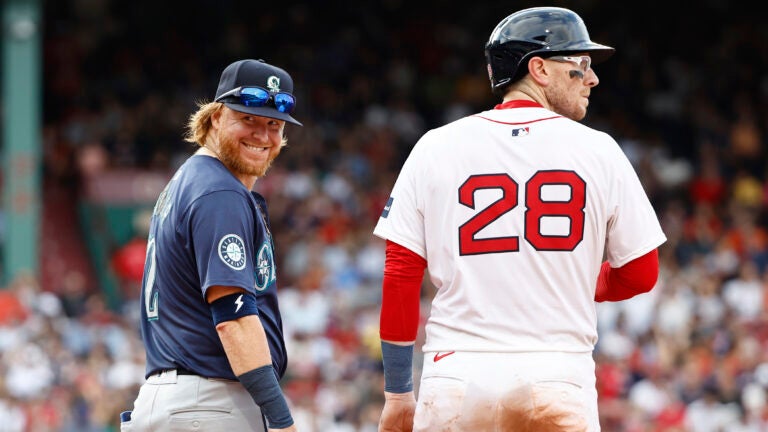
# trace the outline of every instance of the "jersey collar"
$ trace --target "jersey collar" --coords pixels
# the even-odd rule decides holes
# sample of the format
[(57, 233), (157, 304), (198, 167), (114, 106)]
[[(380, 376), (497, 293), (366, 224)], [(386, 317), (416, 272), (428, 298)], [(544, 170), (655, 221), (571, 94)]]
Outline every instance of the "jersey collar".
[(532, 107), (543, 108), (543, 106), (537, 102), (528, 100), (511, 100), (495, 106), (494, 109), (506, 109), (515, 108)]

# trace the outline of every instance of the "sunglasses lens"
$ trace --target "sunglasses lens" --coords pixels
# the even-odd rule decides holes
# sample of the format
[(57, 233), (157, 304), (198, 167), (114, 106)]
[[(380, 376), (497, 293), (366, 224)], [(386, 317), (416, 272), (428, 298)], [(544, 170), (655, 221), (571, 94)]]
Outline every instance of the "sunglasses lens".
[(243, 105), (251, 107), (260, 107), (265, 105), (269, 99), (269, 94), (266, 90), (258, 88), (249, 87), (241, 89), (240, 94), (240, 98)]
[(292, 95), (285, 93), (277, 93), (274, 97), (275, 106), (277, 110), (283, 113), (291, 113), (295, 105), (295, 99)]

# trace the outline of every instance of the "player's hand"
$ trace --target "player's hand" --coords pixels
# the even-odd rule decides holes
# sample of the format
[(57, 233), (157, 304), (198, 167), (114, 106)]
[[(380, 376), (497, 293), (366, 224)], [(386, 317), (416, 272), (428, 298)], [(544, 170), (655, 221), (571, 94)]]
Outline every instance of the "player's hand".
[(412, 432), (416, 403), (414, 392), (410, 392), (401, 394), (385, 392), (385, 403), (379, 423), (378, 432)]

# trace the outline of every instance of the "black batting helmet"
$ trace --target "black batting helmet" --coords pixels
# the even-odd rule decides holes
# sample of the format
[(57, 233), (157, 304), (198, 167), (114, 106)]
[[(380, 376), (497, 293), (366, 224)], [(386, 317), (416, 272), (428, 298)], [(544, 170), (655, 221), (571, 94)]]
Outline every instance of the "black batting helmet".
[(606, 60), (615, 52), (614, 48), (596, 43), (591, 41), (586, 27), (580, 16), (568, 9), (556, 7), (534, 7), (515, 12), (504, 19), (495, 27), (485, 47), (485, 53), (493, 94), (502, 95), (505, 87), (523, 77), (527, 72), (527, 61), (534, 56), (547, 57), (558, 54), (587, 52), (591, 54), (593, 64)]

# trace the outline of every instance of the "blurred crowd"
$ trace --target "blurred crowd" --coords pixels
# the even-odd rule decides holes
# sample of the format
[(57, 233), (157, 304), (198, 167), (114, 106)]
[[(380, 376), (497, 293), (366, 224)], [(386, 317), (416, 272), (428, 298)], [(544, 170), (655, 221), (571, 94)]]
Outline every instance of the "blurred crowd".
[[(295, 80), (302, 128), (287, 126), (288, 146), (255, 189), (267, 197), (277, 253), (280, 296), (289, 354), (288, 374), (282, 381), (301, 432), (375, 432), (383, 400), (377, 328), (384, 243), (370, 234), (404, 158), (421, 134), (432, 127), (494, 106), (481, 50), (492, 27), (512, 11), (507, 3), (461, 9), (430, 2), (311, 2), (271, 6), (227, 0), (186, 2), (183, 8), (172, 2), (69, 0), (45, 3), (43, 166), (47, 191), (82, 201), (84, 181), (124, 169), (171, 173), (194, 149), (182, 139), (184, 124), (198, 101), (211, 100), (221, 68), (236, 58), (263, 58), (288, 70)], [(669, 240), (660, 248), (661, 274), (655, 290), (626, 302), (597, 304), (600, 339), (595, 353), (602, 427), (607, 432), (758, 432), (768, 430), (768, 168), (768, 28), (746, 9), (724, 0), (704, 1), (695, 20), (688, 10), (654, 1), (629, 4), (587, 1), (549, 3), (573, 8), (585, 18), (593, 40), (618, 48), (614, 58), (594, 67), (601, 81), (592, 94), (586, 123), (613, 135), (635, 165)], [(90, 286), (89, 276), (70, 271), (53, 286), (43, 286), (34, 275), (21, 275), (0, 290), (0, 432), (109, 432), (119, 430), (118, 413), (131, 407), (144, 373), (143, 350), (138, 333), (137, 282), (124, 279), (122, 307), (109, 308), (98, 286)], [(423, 318), (428, 314), (433, 288), (426, 275), (423, 287)], [(517, 1), (515, 9), (539, 4)]]

